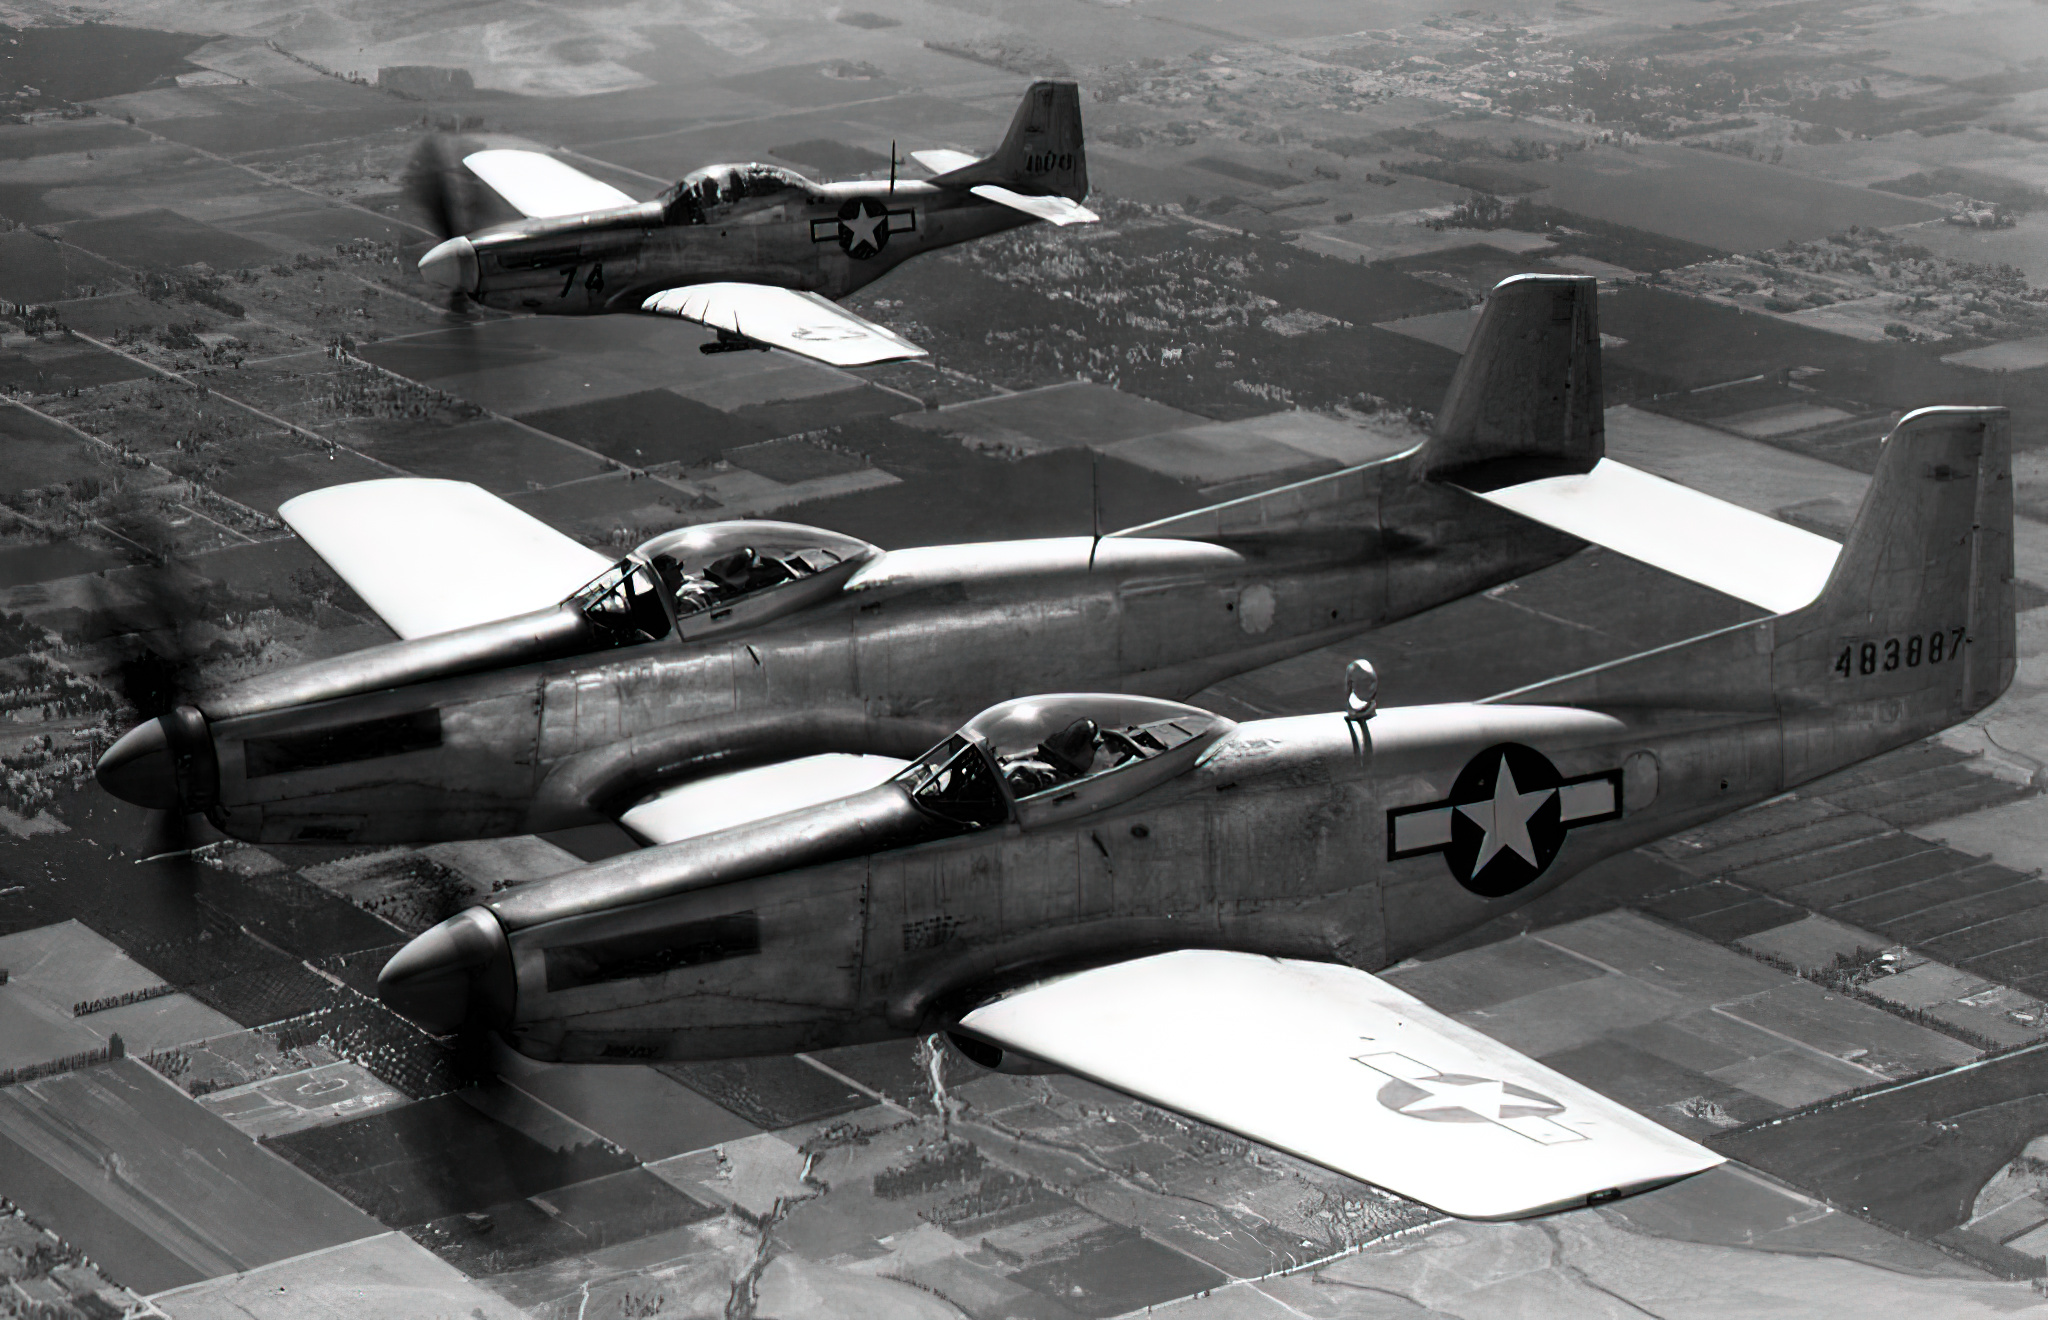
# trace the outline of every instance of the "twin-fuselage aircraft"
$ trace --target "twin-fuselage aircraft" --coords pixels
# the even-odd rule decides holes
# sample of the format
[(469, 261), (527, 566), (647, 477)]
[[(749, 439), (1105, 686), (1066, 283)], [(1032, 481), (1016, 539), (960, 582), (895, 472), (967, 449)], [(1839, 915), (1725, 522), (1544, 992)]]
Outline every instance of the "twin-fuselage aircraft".
[[(620, 822), (649, 849), (507, 894), (427, 933), (393, 960), (381, 981), (388, 1003), (435, 1032), (483, 1025), (541, 1059), (710, 1058), (792, 1050), (937, 1028), (999, 1066), (1063, 1066), (1468, 1215), (1500, 1216), (1577, 1203), (1702, 1168), (1703, 1152), (1457, 1027), (1360, 970), (1381, 967), (1533, 895), (1587, 862), (1951, 722), (1988, 691), (2009, 644), (1965, 665), (1957, 636), (1997, 618), (1997, 593), (1948, 582), (1944, 608), (1976, 611), (1925, 631), (1909, 681), (1862, 670), (1858, 640), (1840, 690), (1806, 683), (1806, 653), (1860, 609), (1920, 629), (1926, 601), (1858, 603), (1863, 559), (1921, 553), (1899, 524), (1867, 511), (1849, 550), (1605, 458), (1593, 280), (1522, 275), (1489, 297), (1429, 438), (1406, 453), (1107, 536), (887, 550), (817, 528), (753, 520), (681, 528), (612, 563), (472, 485), (403, 479), (337, 487), (293, 499), (279, 512), (402, 639), (207, 693), (129, 732), (101, 759), (100, 783), (129, 802), (206, 818), (248, 841), (417, 842)], [(1403, 711), (1236, 724), (1178, 701), (1231, 674), (1326, 644), (1551, 564), (1591, 540), (1750, 600), (1773, 617), (1697, 644), (1486, 704)], [(1238, 1043), (1342, 1026), (1385, 1114), (1414, 1118), (1486, 1068), (1521, 1070), (1483, 1119), (1518, 1141), (1579, 1152), (1479, 1197), (1368, 1158), (1358, 1123), (1326, 1115), (1305, 1129), (1267, 1092), (1118, 1066), (1149, 1047), (1107, 1034), (1108, 1064), (1027, 1008), (1102, 984), (1100, 1020), (1254, 1078), (1287, 1071), (1200, 1043), (1230, 1017), (1170, 1011), (1206, 1001), (1198, 987), (1231, 987)], [(1995, 499), (2003, 428), (1986, 414), (1931, 410), (1904, 424), (1887, 457), (1938, 444)], [(1874, 506), (1919, 500), (1911, 472), (1873, 487)], [(1331, 1086), (1323, 1103), (1357, 1107), (1343, 1059)], [(1928, 696), (1939, 661), (1967, 690)], [(1424, 1165), (1453, 1168), (1471, 1148), (1454, 1145)]]
[[(1378, 710), (1371, 683), (1354, 680), (1346, 712), (1240, 723), (1179, 703), (1125, 694), (1038, 695), (993, 705), (878, 787), (517, 887), (422, 934), (386, 965), (379, 986), (387, 1003), (433, 1032), (488, 1028), (536, 1059), (579, 1061), (680, 1059), (791, 1052), (939, 1030), (987, 1066), (1065, 1069), (1468, 1217), (1504, 1218), (1596, 1202), (1700, 1171), (1719, 1158), (1428, 1007), (1371, 974), (1540, 895), (1598, 859), (1711, 819), (1968, 718), (2003, 692), (2015, 668), (2010, 441), (2003, 409), (1927, 408), (1906, 416), (1887, 440), (1863, 507), (1820, 592), (1810, 602), (1688, 641), (1476, 702)], [(1583, 494), (1595, 477), (1560, 479)]]
[(704, 352), (773, 346), (843, 367), (925, 355), (915, 344), (834, 304), (914, 255), (1043, 220), (1063, 225), (1092, 222), (1078, 92), (1072, 82), (1045, 81), (1028, 89), (1000, 146), (986, 159), (938, 148), (912, 154), (934, 177), (888, 180), (817, 183), (789, 169), (758, 163), (716, 165), (695, 171), (652, 200), (641, 202), (547, 154), (503, 147), (470, 152), (456, 163), (425, 152), (418, 175), (428, 210), (449, 228), (464, 228), (469, 178), (479, 179), (523, 218), (451, 234), (420, 259), (423, 279), (484, 305), (514, 312), (561, 315), (643, 312), (692, 320), (719, 332)]

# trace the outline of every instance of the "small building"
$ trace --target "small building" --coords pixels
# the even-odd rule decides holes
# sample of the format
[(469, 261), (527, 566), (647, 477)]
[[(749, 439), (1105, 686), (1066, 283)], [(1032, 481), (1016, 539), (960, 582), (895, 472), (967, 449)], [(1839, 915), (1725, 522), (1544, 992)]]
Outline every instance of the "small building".
[(418, 99), (440, 99), (470, 94), (475, 90), (472, 76), (466, 68), (419, 65), (381, 67), (378, 72), (377, 87)]

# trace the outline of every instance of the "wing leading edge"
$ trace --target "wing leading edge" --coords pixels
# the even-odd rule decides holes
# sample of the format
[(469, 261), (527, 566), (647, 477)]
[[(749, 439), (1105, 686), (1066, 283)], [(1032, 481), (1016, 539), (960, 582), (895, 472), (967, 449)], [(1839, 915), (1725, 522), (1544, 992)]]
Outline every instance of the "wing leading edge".
[(1342, 966), (1215, 950), (1190, 950), (1151, 956), (1039, 982), (978, 1007), (960, 1021), (966, 1031), (1192, 1117), (1228, 1129), (1461, 1217), (1491, 1220), (1516, 1218), (1588, 1204), (1668, 1183), (1722, 1163), (1722, 1158), (1443, 1014), (1373, 975)]
[(291, 499), (279, 507), (279, 515), (402, 639), (424, 636), (535, 611), (556, 604), (606, 570), (613, 562), (474, 484), (430, 478), (387, 478), (324, 488)]
[(676, 317), (838, 366), (855, 366), (926, 356), (926, 351), (884, 327), (861, 318), (819, 295), (775, 286), (735, 282), (714, 282), (677, 287), (654, 295), (643, 302), (642, 311)]

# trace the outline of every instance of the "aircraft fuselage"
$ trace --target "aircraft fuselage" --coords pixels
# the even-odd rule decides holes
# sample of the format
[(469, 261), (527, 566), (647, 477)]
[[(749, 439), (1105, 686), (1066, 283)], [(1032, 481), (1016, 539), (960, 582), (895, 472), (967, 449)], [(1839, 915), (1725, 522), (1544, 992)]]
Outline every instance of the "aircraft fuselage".
[(785, 196), (712, 208), (685, 222), (666, 216), (660, 201), (579, 215), (513, 221), (468, 235), (475, 252), (474, 300), (501, 310), (554, 315), (586, 315), (639, 311), (647, 298), (668, 289), (715, 280), (781, 286), (837, 299), (858, 290), (914, 255), (1032, 223), (1031, 217), (963, 190), (918, 181), (817, 184)]
[[(1159, 537), (1062, 538), (888, 551), (831, 597), (759, 627), (697, 641), (677, 639), (545, 659), (548, 633), (566, 621), (556, 611), (370, 649), (261, 676), (200, 700), (219, 780), (207, 813), (226, 833), (250, 841), (410, 842), (537, 832), (609, 819), (657, 787), (726, 769), (833, 751), (912, 757), (978, 710), (1019, 693), (1102, 689), (1183, 698), (1235, 673), (1299, 653), (1551, 563), (1576, 549), (1576, 541), (1409, 472), (1400, 458), (1345, 474), (1358, 496), (1350, 522), (1300, 537), (1221, 544)], [(1381, 532), (1382, 525), (1425, 529), (1414, 537)]]
[[(510, 1016), (496, 1021), (519, 1051), (549, 1060), (714, 1058), (828, 1048), (942, 1027), (983, 997), (1052, 973), (1173, 948), (1216, 947), (1382, 969), (1538, 896), (1595, 861), (1783, 790), (1778, 720), (1734, 717), (1668, 722), (1563, 707), (1475, 705), (1388, 709), (1357, 731), (1339, 714), (1242, 723), (1190, 772), (1115, 808), (1055, 826), (1008, 825), (892, 850), (882, 827), (883, 850), (737, 880), (784, 850), (799, 856), (841, 814), (893, 819), (892, 783), (841, 805), (609, 861), (509, 892), (486, 905), (509, 945)], [(1483, 828), (1462, 807), (1491, 812), (1505, 754), (1521, 772)], [(1479, 864), (1472, 836), (1500, 855)], [(1527, 867), (1518, 850), (1533, 850), (1546, 865)]]

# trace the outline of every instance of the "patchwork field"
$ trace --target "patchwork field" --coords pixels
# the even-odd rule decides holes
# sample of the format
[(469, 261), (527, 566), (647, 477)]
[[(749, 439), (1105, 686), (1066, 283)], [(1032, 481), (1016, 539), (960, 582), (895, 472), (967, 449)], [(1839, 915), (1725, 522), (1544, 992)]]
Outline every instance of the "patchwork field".
[[(1373, 14), (1316, 0), (1262, 6), (876, 5), (811, 13), (750, 2), (677, 12), (550, 4), (423, 16), (379, 2), (333, 14), (159, 1), (8, 19), (0, 76), (0, 746), (0, 1071), (0, 1198), (0, 1295), (56, 1316), (142, 1307), (175, 1317), (756, 1315), (997, 1317), (1598, 1314), (2018, 1313), (2048, 1264), (2040, 1039), (2048, 1026), (2039, 674), (2048, 599), (2048, 370), (2037, 339), (1940, 286), (1966, 261), (2038, 302), (2047, 120), (2033, 7), (2001, 0), (1944, 0), (1925, 14), (1830, 2), (1781, 13), (1684, 2), (1496, 17), (1422, 3)], [(1733, 1156), (1730, 1166), (1660, 1192), (1530, 1225), (1441, 1224), (1430, 1210), (1071, 1078), (993, 1075), (921, 1040), (718, 1063), (553, 1067), (414, 1031), (375, 1000), (376, 972), (408, 936), (493, 892), (633, 845), (616, 827), (420, 848), (206, 847), (107, 800), (84, 772), (121, 728), (215, 683), (388, 641), (391, 631), (274, 517), (280, 502), (321, 486), (406, 475), (472, 481), (606, 553), (680, 525), (759, 515), (819, 524), (891, 547), (1089, 532), (1132, 525), (1405, 450), (1426, 435), (1488, 289), (1529, 270), (1597, 277), (1612, 457), (1831, 537), (1845, 534), (1890, 422), (1927, 402), (2005, 404), (2019, 444), (2021, 682), (1977, 725), (1605, 864), (1390, 975), (1425, 1000)], [(406, 195), (406, 163), (429, 132), (551, 150), (640, 199), (711, 160), (774, 160), (821, 178), (884, 175), (913, 148), (989, 149), (1035, 75), (1082, 81), (1098, 227), (1033, 227), (908, 263), (847, 301), (930, 350), (920, 361), (843, 372), (780, 353), (699, 354), (710, 335), (680, 321), (456, 311), (413, 270), (435, 228)], [(1349, 659), (1370, 658), (1390, 703), (1467, 700), (1756, 617), (1753, 607), (1590, 549), (1493, 591), (1216, 685), (1194, 700), (1234, 718), (1330, 709)], [(1776, 273), (1701, 262), (1823, 240), (1880, 226)], [(1991, 229), (1944, 222), (1974, 197), (2012, 212)]]

